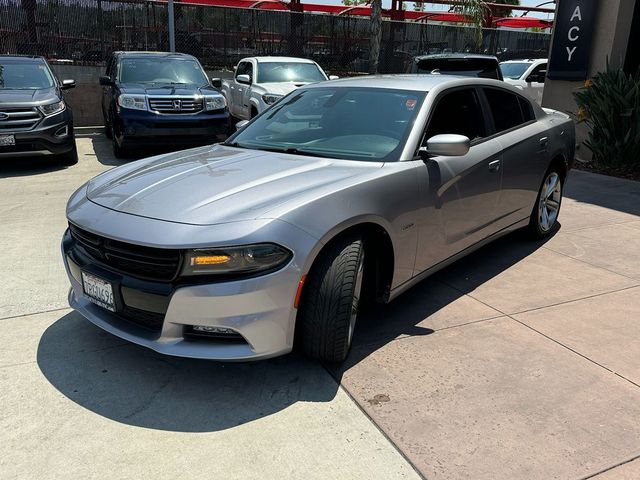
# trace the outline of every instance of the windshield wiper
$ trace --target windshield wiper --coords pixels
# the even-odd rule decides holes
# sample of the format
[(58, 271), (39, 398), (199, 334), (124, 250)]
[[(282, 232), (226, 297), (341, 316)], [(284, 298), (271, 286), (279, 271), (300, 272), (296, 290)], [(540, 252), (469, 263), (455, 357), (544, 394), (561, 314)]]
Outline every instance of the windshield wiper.
[(327, 158), (326, 156), (318, 153), (306, 151), (307, 150), (302, 150), (292, 147), (283, 148), (265, 147), (257, 147), (258, 150), (273, 152), (291, 154), (296, 155), (300, 155), (316, 157)]

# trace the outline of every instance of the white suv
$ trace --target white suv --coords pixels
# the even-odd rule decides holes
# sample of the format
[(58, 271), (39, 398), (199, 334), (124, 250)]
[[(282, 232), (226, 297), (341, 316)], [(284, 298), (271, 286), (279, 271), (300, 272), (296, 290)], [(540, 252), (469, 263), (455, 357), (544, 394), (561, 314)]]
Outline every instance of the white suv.
[(512, 60), (501, 62), (500, 67), (504, 81), (521, 89), (540, 105), (542, 101), (543, 91), (547, 68), (547, 58), (543, 59), (534, 59)]

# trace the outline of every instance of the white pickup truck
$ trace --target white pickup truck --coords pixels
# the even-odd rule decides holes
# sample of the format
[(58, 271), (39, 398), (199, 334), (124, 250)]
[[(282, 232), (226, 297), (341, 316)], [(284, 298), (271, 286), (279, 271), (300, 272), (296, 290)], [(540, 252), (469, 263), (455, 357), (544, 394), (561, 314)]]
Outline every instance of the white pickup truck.
[(547, 58), (542, 59), (534, 59), (512, 60), (501, 62), (500, 67), (504, 81), (521, 89), (531, 98), (541, 105), (547, 68)]
[(221, 81), (221, 92), (225, 96), (230, 113), (233, 117), (243, 120), (248, 120), (257, 115), (284, 96), (302, 85), (338, 78), (334, 76), (328, 77), (319, 65), (312, 60), (289, 57), (251, 57), (242, 59), (235, 68), (234, 79)]

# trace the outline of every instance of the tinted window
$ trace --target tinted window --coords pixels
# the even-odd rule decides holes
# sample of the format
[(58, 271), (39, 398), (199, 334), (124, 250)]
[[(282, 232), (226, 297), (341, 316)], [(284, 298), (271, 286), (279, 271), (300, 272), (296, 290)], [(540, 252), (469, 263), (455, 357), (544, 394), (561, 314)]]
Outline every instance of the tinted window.
[(503, 90), (486, 88), (484, 89), (490, 108), (493, 117), (496, 133), (501, 132), (515, 127), (525, 122), (524, 121), (518, 95)]
[(122, 58), (119, 67), (119, 82), (126, 83), (163, 84), (185, 84), (202, 86), (208, 83), (206, 75), (197, 61), (190, 59), (161, 57), (140, 58)]
[(501, 79), (499, 72), (497, 60), (491, 59), (457, 58), (455, 57), (445, 58), (426, 58), (418, 59), (413, 65), (411, 73), (433, 73), (495, 79)]
[(454, 91), (445, 95), (438, 101), (434, 112), (429, 122), (425, 137), (425, 141), (434, 136), (440, 134), (457, 134), (466, 136), (471, 140), (477, 139), (486, 136), (484, 122), (482, 113), (475, 89), (464, 89)]
[(53, 77), (47, 65), (43, 62), (35, 62), (31, 61), (27, 62), (11, 61), (0, 62), (0, 89), (27, 89), (31, 90), (40, 89), (46, 89), (54, 86), (54, 82)]
[(522, 111), (524, 123), (535, 119), (535, 116), (530, 102), (524, 98), (522, 97), (518, 97), (518, 101), (520, 102), (520, 106)]
[(306, 63), (267, 62), (261, 62), (258, 66), (258, 80), (260, 83), (279, 82), (315, 82), (327, 80), (316, 64)]
[(333, 87), (329, 88), (312, 88), (296, 90), (281, 100), (235, 135), (229, 139), (228, 144), (238, 147), (351, 160), (376, 161), (396, 160), (402, 150), (425, 96), (426, 92), (373, 88)]

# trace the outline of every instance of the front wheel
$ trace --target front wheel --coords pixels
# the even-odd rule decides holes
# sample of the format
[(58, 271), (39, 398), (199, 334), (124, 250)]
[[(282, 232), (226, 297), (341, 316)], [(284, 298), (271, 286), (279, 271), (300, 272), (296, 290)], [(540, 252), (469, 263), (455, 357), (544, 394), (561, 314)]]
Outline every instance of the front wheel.
[(117, 136), (112, 122), (110, 127), (111, 135), (112, 146), (114, 157), (118, 159), (123, 159), (126, 155), (124, 148), (118, 143)]
[(74, 145), (70, 151), (58, 155), (58, 162), (62, 165), (66, 166), (70, 166), (74, 165), (78, 163), (78, 158), (77, 147)]
[(562, 199), (563, 178), (557, 169), (551, 168), (547, 173), (541, 187), (532, 213), (530, 219), (529, 228), (535, 238), (541, 239), (550, 235), (556, 225)]
[(346, 357), (351, 345), (356, 322), (364, 275), (364, 242), (360, 236), (349, 236), (335, 242), (317, 259), (308, 276), (304, 286), (300, 312), (298, 317), (300, 333), (299, 340), (303, 352), (310, 357), (329, 362), (342, 362)]

